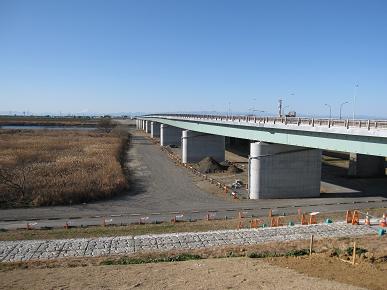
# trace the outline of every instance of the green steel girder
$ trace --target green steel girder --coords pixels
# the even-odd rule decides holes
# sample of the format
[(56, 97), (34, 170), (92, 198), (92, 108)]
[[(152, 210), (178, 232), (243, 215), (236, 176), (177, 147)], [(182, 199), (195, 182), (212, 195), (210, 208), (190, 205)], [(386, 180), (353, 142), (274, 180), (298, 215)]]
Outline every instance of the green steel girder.
[(296, 130), (291, 130), (262, 127), (246, 126), (235, 124), (225, 124), (200, 121), (167, 119), (161, 118), (148, 117), (142, 119), (156, 122), (184, 129), (205, 133), (266, 142), (305, 147), (321, 149), (325, 150), (338, 151), (355, 153), (386, 157), (387, 155), (387, 138), (332, 133)]

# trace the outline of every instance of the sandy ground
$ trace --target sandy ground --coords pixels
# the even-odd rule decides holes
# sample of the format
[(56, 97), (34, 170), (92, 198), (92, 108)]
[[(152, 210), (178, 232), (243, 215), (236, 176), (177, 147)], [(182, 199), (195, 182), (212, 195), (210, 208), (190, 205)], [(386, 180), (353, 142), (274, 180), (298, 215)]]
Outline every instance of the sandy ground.
[(313, 277), (298, 273), (293, 270), (272, 265), (262, 260), (243, 258), (228, 258), (224, 259), (212, 259), (181, 262), (116, 266), (91, 266), (71, 268), (19, 270), (0, 273), (0, 288), (5, 289), (130, 289), (134, 288), (141, 289), (361, 289), (356, 287), (341, 283)]

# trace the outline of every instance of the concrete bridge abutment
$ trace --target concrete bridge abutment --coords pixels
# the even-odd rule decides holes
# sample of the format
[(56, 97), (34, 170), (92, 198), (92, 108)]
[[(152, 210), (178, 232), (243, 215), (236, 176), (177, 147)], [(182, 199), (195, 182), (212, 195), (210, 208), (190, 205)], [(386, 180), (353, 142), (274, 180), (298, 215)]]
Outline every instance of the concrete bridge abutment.
[(181, 145), (182, 129), (164, 124), (160, 124), (160, 145), (163, 146), (172, 145), (179, 146)]
[(277, 144), (272, 144), (261, 142), (254, 142), (250, 144), (249, 169), (248, 175), (249, 179), (249, 193), (250, 199), (290, 198), (311, 197), (316, 197), (320, 196), (321, 167), (321, 150), (301, 147)]
[(366, 155), (362, 154), (350, 153), (348, 175), (354, 177), (381, 177), (385, 176), (385, 170), (386, 166), (385, 157)]
[(182, 133), (182, 163), (194, 163), (199, 161), (206, 157), (211, 157), (217, 161), (221, 162), (225, 160), (225, 136), (207, 134), (188, 130), (184, 130)]

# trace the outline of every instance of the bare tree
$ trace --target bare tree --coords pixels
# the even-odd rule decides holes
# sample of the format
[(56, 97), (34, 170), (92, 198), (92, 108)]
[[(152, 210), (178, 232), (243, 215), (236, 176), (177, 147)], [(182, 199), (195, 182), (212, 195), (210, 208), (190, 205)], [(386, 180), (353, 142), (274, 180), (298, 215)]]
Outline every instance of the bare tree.
[(18, 170), (7, 168), (1, 165), (0, 166), (0, 184), (3, 185), (8, 188), (12, 191), (17, 193), (21, 195), (22, 198), (24, 198), (26, 191), (26, 177), (25, 170), (21, 170), (21, 175), (20, 175), (16, 173)]
[(24, 155), (22, 154), (17, 156), (13, 162), (3, 162), (3, 164), (0, 164), (0, 184), (9, 189), (9, 191), (15, 194), (19, 194), (20, 198), (24, 199), (28, 191), (29, 186), (28, 185), (28, 176), (32, 170), (31, 166), (33, 161), (30, 156)]
[(100, 118), (98, 123), (98, 127), (100, 128), (106, 132), (110, 132), (113, 126), (111, 119), (109, 116), (105, 116), (101, 118)]

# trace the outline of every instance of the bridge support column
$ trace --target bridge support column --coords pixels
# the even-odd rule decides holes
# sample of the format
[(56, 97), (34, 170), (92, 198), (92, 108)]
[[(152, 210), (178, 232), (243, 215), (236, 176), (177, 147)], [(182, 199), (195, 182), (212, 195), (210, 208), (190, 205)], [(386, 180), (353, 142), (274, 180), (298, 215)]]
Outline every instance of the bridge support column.
[(151, 122), (151, 137), (154, 138), (159, 138), (160, 136), (160, 123), (155, 122)]
[(355, 177), (381, 177), (385, 176), (385, 158), (383, 157), (360, 154), (352, 153), (350, 154), (348, 175)]
[(141, 129), (144, 130), (145, 130), (145, 121), (143, 120), (141, 120)]
[(286, 145), (274, 144), (259, 142), (250, 143), (249, 172), (248, 171), (249, 182), (249, 193), (250, 199), (285, 198), (312, 197), (318, 197), (320, 193), (321, 167), (321, 150)]
[(171, 145), (180, 146), (181, 144), (182, 129), (164, 124), (160, 124), (160, 145), (163, 146)]
[(214, 135), (202, 133), (186, 130), (182, 131), (182, 163), (194, 163), (199, 161), (206, 157), (211, 157), (217, 161), (221, 162), (225, 160), (225, 136)]
[(145, 132), (147, 133), (151, 133), (151, 124), (150, 123), (152, 122), (148, 121), (145, 121)]

